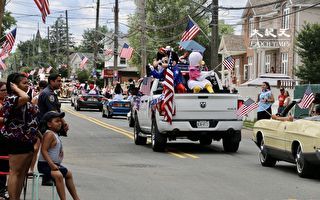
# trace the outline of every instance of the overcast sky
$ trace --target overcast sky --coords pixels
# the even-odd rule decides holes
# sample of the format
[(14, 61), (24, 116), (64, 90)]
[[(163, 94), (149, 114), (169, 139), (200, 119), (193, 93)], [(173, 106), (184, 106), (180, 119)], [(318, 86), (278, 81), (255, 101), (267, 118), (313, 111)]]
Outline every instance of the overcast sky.
[[(47, 18), (46, 24), (42, 23), (40, 12), (36, 6), (33, 0), (8, 0), (5, 9), (11, 12), (17, 21), (17, 27), (18, 27), (16, 39), (16, 44), (21, 41), (25, 41), (32, 38), (32, 35), (35, 34), (39, 25), (40, 32), (42, 37), (47, 35), (47, 27), (53, 25), (54, 22), (60, 15), (65, 16), (65, 10), (68, 10), (70, 33), (72, 33), (77, 43), (82, 39), (83, 31), (87, 28), (95, 28), (95, 19), (96, 11), (95, 13), (96, 0), (49, 0), (51, 13)], [(114, 0), (100, 0), (100, 25), (107, 25), (109, 29), (113, 29), (114, 25), (113, 14)], [(133, 14), (135, 11), (135, 5), (133, 0), (119, 0), (119, 10), (120, 30), (125, 33), (128, 29), (127, 25), (127, 19), (129, 14)], [(242, 9), (237, 11), (219, 11), (219, 19), (226, 19), (226, 23), (234, 24), (240, 21), (240, 17), (242, 13)], [(247, 0), (219, 0), (219, 6), (225, 6), (232, 7), (244, 6)], [(240, 35), (240, 28), (238, 27), (235, 32)]]

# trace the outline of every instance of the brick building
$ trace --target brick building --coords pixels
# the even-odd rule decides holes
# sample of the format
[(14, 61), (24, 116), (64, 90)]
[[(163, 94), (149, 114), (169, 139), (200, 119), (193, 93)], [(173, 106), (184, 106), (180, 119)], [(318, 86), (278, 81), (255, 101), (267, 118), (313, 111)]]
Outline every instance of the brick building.
[(262, 74), (271, 73), (275, 73), (289, 76), (293, 78), (297, 67), (301, 64), (300, 59), (294, 49), (295, 38), (297, 34), (306, 22), (311, 23), (320, 23), (320, 9), (319, 0), (289, 0), (265, 6), (259, 6), (259, 5), (276, 2), (273, 0), (248, 0), (246, 6), (250, 8), (244, 10), (242, 16), (242, 36), (234, 35), (223, 36), (220, 44), (219, 51), (223, 58), (227, 56), (231, 55), (236, 59), (235, 66), (232, 72), (226, 71), (222, 66), (222, 79), (225, 85), (233, 84), (238, 85), (257, 78)]

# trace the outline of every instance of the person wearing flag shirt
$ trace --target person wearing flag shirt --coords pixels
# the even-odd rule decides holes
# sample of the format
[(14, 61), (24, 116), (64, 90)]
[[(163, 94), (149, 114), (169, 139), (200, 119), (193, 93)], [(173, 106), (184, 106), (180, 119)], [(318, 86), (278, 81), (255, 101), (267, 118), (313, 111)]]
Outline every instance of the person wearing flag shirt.
[(201, 72), (201, 62), (203, 58), (201, 54), (198, 52), (192, 52), (189, 56), (189, 64), (190, 62), (189, 71), (189, 76), (188, 85), (189, 89), (193, 90), (194, 93), (198, 93), (202, 90), (205, 89), (210, 93), (214, 93), (211, 82), (205, 78), (211, 75), (210, 71), (208, 74), (207, 72), (203, 74)]
[(258, 101), (257, 119), (257, 120), (266, 119), (270, 119), (272, 114), (271, 107), (274, 102), (274, 97), (271, 91), (271, 88), (269, 83), (267, 82), (263, 82), (261, 87), (262, 89), (261, 93), (258, 96), (257, 103)]
[(184, 85), (183, 84), (183, 79), (182, 74), (179, 68), (177, 62), (178, 64), (179, 59), (178, 55), (174, 52), (170, 50), (167, 50), (167, 56), (162, 58), (162, 59), (164, 62), (164, 63), (161, 68), (160, 71), (154, 69), (154, 67), (150, 67), (151, 71), (151, 75), (155, 78), (159, 79), (159, 80), (163, 81), (165, 76), (165, 71), (168, 65), (167, 62), (168, 58), (171, 52), (172, 66), (173, 66), (172, 69), (174, 77), (174, 87), (177, 93), (185, 93), (186, 91), (186, 89)]

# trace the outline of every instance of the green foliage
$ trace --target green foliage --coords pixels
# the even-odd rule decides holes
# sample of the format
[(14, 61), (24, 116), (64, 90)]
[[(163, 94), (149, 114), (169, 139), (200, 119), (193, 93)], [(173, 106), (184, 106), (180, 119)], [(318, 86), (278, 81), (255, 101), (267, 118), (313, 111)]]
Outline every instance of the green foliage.
[(77, 73), (77, 79), (78, 79), (80, 83), (85, 83), (85, 81), (87, 81), (89, 79), (90, 73), (88, 70), (84, 69), (83, 70), (79, 70), (75, 73)]
[(16, 26), (16, 21), (14, 17), (11, 16), (11, 12), (5, 11), (5, 13), (3, 17), (3, 25), (2, 23), (3, 32), (1, 36), (1, 39), (4, 35), (6, 30), (10, 30), (15, 24)]
[[(78, 48), (79, 51), (82, 52), (94, 52), (94, 48), (95, 28), (90, 28), (92, 29), (86, 29), (82, 35), (83, 39), (81, 42), (81, 43)], [(106, 26), (100, 26), (98, 29), (97, 35), (98, 49), (99, 52), (103, 52), (104, 44), (103, 42), (99, 42), (105, 37), (106, 33), (110, 32)]]
[(320, 47), (319, 49), (320, 43), (320, 25), (318, 24), (308, 24), (310, 23), (303, 25), (303, 28), (298, 35), (296, 41), (297, 51), (302, 60), (302, 65), (298, 67), (297, 73), (296, 74), (299, 78), (303, 80), (303, 82), (315, 84), (320, 82)]
[[(170, 46), (174, 48), (175, 52), (179, 50), (178, 43), (181, 39), (181, 37), (186, 27), (189, 14), (192, 18), (210, 38), (211, 32), (211, 28), (208, 26), (211, 18), (211, 13), (206, 13), (199, 4), (203, 4), (204, 0), (164, 0), (162, 1), (154, 0), (147, 1), (146, 10), (147, 16), (146, 21), (147, 25), (146, 29), (147, 45), (147, 62), (151, 63), (157, 52), (160, 47)], [(141, 32), (140, 17), (139, 12), (129, 17), (129, 41), (131, 46), (140, 54), (141, 50)], [(194, 39), (196, 41), (207, 48), (204, 56), (206, 60), (210, 60), (210, 43), (204, 34), (200, 32)], [(232, 34), (234, 31), (233, 27), (226, 25), (223, 21), (219, 21), (219, 29), (220, 39), (222, 34)], [(139, 54), (134, 54), (133, 58), (129, 61), (140, 67), (141, 60)], [(177, 53), (182, 54), (182, 51)]]
[(59, 74), (61, 74), (61, 77), (64, 78), (68, 78), (69, 76), (69, 71), (67, 67), (60, 67), (58, 70)]

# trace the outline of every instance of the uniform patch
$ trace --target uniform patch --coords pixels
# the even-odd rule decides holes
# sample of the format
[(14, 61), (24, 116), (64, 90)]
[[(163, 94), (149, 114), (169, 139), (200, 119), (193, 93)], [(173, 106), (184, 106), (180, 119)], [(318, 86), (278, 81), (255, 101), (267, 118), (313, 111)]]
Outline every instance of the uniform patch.
[(52, 102), (56, 101), (55, 100), (55, 99), (54, 95), (50, 95), (49, 97), (49, 101)]

